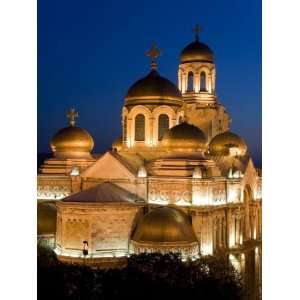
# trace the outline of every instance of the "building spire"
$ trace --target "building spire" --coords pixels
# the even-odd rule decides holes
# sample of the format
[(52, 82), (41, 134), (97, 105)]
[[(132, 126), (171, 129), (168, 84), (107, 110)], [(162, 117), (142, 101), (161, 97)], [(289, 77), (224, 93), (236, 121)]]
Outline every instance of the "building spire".
[(70, 127), (71, 126), (75, 126), (76, 122), (76, 118), (79, 116), (78, 112), (75, 111), (75, 108), (71, 108), (69, 112), (66, 114), (68, 115), (66, 115), (69, 120)]
[(151, 68), (152, 70), (156, 70), (157, 68), (157, 57), (161, 56), (162, 52), (160, 49), (158, 49), (156, 44), (154, 43), (151, 48), (151, 49), (146, 52), (146, 55), (150, 57), (151, 57)]
[(193, 29), (194, 34), (195, 32), (195, 40), (198, 41), (199, 41), (199, 34), (201, 31), (201, 29), (199, 25), (197, 23)]

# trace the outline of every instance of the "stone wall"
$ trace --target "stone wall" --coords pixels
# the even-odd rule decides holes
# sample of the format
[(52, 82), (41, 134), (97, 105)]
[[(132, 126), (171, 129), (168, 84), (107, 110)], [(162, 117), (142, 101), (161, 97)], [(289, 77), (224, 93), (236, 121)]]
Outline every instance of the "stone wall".
[(80, 203), (76, 204), (72, 203), (64, 203), (60, 202), (58, 205), (57, 242), (57, 247), (61, 255), (80, 256), (83, 248), (83, 241), (88, 241), (88, 246), (89, 254), (96, 257), (109, 256), (117, 256), (126, 255), (129, 250), (130, 237), (135, 223), (136, 216), (141, 207), (128, 204), (92, 204)]

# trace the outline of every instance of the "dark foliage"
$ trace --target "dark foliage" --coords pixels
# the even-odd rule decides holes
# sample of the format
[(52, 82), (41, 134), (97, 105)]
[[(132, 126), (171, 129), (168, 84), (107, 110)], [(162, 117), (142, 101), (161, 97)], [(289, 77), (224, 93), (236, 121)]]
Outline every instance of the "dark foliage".
[(193, 262), (190, 261), (182, 262), (180, 256), (176, 254), (162, 255), (158, 253), (134, 255), (129, 258), (127, 267), (120, 269), (97, 269), (86, 266), (71, 265), (60, 263), (51, 251), (40, 247), (38, 251), (38, 299), (141, 299), (193, 299), (228, 299), (232, 300), (237, 299), (241, 299), (243, 288), (241, 283), (241, 279), (225, 257), (216, 258), (214, 257), (205, 257)]

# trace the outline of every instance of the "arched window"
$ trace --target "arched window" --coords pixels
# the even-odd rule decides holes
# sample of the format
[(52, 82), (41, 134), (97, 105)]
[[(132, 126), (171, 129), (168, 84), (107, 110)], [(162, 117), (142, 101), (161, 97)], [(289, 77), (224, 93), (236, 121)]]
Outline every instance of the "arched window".
[(123, 141), (127, 141), (127, 116), (124, 117), (123, 128)]
[(138, 114), (135, 118), (135, 141), (144, 141), (145, 139), (145, 118), (143, 114)]
[(162, 114), (159, 116), (158, 123), (158, 139), (159, 141), (162, 140), (164, 134), (169, 128), (169, 119), (168, 115), (164, 114)]
[(193, 83), (194, 77), (192, 72), (189, 72), (188, 74), (188, 78), (187, 91), (189, 92), (193, 92), (194, 90)]
[(179, 124), (183, 123), (184, 120), (182, 116), (180, 116), (178, 122)]
[(200, 91), (204, 91), (208, 90), (206, 88), (206, 76), (205, 72), (201, 72), (200, 77)]

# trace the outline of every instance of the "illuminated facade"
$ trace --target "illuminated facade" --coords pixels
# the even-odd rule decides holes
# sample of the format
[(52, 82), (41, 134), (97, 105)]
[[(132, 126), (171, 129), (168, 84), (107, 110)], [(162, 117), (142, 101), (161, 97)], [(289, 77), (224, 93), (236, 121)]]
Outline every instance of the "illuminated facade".
[[(38, 203), (53, 201), (57, 206), (56, 226), (52, 226), (52, 237), (55, 241), (55, 250), (61, 260), (79, 261), (83, 258), (93, 262), (105, 257), (115, 258), (143, 252), (180, 252), (185, 257), (196, 258), (200, 255), (211, 255), (231, 251), (253, 249), (261, 243), (261, 177), (248, 153), (245, 141), (229, 130), (231, 119), (216, 95), (216, 69), (213, 52), (208, 46), (200, 42), (197, 28), (195, 40), (181, 51), (178, 73), (178, 87), (158, 73), (156, 59), (161, 54), (155, 46), (147, 53), (151, 58), (151, 69), (149, 74), (134, 83), (128, 90), (122, 110), (122, 137), (113, 142), (112, 149), (101, 155), (92, 155), (93, 139), (85, 130), (75, 126), (76, 113), (73, 109), (69, 114), (70, 125), (57, 133), (51, 141), (53, 157), (45, 161), (38, 173)], [(40, 226), (39, 237), (47, 239), (50, 235), (46, 216)], [(43, 226), (48, 228), (48, 232), (43, 232)], [(83, 254), (83, 248), (88, 251)], [(232, 262), (235, 256), (231, 254)]]

